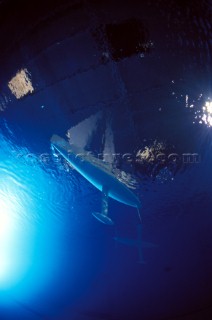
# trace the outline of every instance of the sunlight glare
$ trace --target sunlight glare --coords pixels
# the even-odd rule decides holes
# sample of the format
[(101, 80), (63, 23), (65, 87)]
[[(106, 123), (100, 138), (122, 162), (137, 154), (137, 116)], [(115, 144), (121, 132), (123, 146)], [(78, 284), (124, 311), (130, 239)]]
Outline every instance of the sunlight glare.
[(206, 101), (206, 102), (202, 109), (203, 111), (202, 121), (208, 126), (211, 127), (212, 125), (212, 101)]
[(8, 287), (15, 282), (18, 278), (20, 274), (20, 268), (19, 270), (20, 263), (20, 259), (17, 253), (19, 240), (21, 235), (20, 233), (18, 217), (20, 207), (18, 205), (17, 199), (13, 194), (9, 194), (1, 189), (0, 192), (0, 288)]

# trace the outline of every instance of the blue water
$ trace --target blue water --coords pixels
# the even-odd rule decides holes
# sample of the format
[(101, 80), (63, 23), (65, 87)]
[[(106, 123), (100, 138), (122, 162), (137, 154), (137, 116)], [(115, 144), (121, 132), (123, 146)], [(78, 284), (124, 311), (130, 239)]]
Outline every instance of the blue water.
[[(205, 107), (212, 101), (211, 84), (211, 1), (199, 3), (174, 1), (149, 1), (145, 4), (101, 2), (89, 1), (84, 3), (66, 1), (48, 6), (40, 3), (32, 13), (27, 6), (21, 6), (19, 18), (14, 7), (10, 16), (3, 23), (5, 30), (15, 30), (10, 42), (0, 33), (2, 44), (0, 86), (0, 305), (0, 320), (46, 319), (59, 320), (107, 320), (166, 320), (170, 319), (195, 320), (211, 320), (212, 316), (212, 209), (212, 176), (211, 172), (212, 107)], [(96, 155), (107, 153), (107, 161), (112, 173), (137, 195), (142, 204), (142, 239), (155, 245), (151, 248), (143, 248), (142, 253), (145, 264), (139, 264), (138, 249), (114, 241), (116, 237), (137, 239), (136, 227), (139, 221), (136, 209), (109, 199), (109, 215), (115, 222), (114, 226), (106, 226), (95, 220), (91, 213), (101, 209), (101, 193), (97, 190), (52, 149), (50, 139), (53, 134), (57, 134)], [(34, 90), (19, 98), (8, 88), (8, 82), (21, 70), (26, 70)], [(110, 160), (113, 152), (123, 155), (129, 153), (134, 161), (127, 161), (119, 156)], [(137, 25), (133, 19), (141, 20), (141, 43), (137, 43)], [(183, 154), (197, 154), (196, 161), (183, 162)], [(4, 0), (0, 5), (2, 12), (11, 12)], [(164, 153), (165, 161), (159, 161), (156, 155)], [(169, 155), (174, 153), (178, 155), (177, 162)]]

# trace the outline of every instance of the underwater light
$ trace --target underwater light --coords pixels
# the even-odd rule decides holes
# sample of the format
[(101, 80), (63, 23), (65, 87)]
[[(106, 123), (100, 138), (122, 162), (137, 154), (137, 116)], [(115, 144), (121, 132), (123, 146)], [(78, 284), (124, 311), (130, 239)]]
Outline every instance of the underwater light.
[(210, 127), (212, 126), (212, 101), (207, 101), (203, 107), (202, 109), (203, 109), (202, 121), (207, 125)]
[(19, 254), (18, 254), (21, 236), (20, 224), (19, 217), (19, 213), (20, 207), (17, 200), (19, 200), (15, 196), (4, 191), (0, 190), (0, 289), (5, 289), (16, 283), (20, 276), (21, 258)]

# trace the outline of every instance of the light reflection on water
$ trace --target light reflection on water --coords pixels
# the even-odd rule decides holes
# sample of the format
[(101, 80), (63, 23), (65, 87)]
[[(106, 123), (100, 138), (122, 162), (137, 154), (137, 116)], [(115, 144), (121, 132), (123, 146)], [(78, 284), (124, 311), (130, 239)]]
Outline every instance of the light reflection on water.
[[(58, 252), (57, 248), (60, 243), (60, 235), (63, 227), (61, 218), (67, 204), (62, 201), (65, 192), (70, 193), (71, 184), (64, 185), (60, 183), (60, 178), (57, 182), (52, 175), (44, 170), (41, 166), (37, 165), (32, 166), (25, 162), (20, 158), (15, 155), (21, 152), (26, 152), (27, 148), (23, 149), (13, 144), (11, 139), (5, 138), (4, 134), (0, 132), (1, 149), (0, 158), (0, 244), (0, 290), (15, 292), (24, 296), (25, 294), (29, 295), (41, 287), (43, 288), (54, 275), (58, 267)], [(32, 283), (31, 292), (29, 292), (29, 283)], [(22, 289), (27, 287), (26, 292)]]

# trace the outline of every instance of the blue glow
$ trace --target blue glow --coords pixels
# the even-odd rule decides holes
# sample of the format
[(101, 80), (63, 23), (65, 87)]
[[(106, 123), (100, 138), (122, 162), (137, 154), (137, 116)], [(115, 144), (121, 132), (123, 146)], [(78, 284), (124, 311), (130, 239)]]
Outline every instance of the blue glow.
[(1, 225), (0, 230), (0, 257), (1, 261), (0, 270), (0, 282), (2, 286), (2, 281), (7, 283), (11, 279), (11, 275), (13, 275), (13, 270), (11, 273), (11, 269), (13, 269), (12, 264), (12, 260), (13, 252), (11, 252), (11, 247), (15, 237), (14, 232), (14, 222), (12, 216), (11, 218), (11, 213), (12, 209), (10, 205), (11, 204), (6, 203), (5, 205), (1, 199), (0, 202), (1, 208), (3, 203), (3, 210), (0, 215), (0, 221)]
[[(21, 148), (13, 144), (10, 140), (6, 140), (0, 131), (1, 148), (0, 161), (0, 178), (1, 182), (0, 187), (0, 292), (6, 292), (23, 298), (36, 295), (38, 291), (45, 288), (55, 276), (58, 265), (57, 261), (56, 242), (60, 234), (61, 226), (53, 213), (55, 207), (60, 212), (59, 208), (54, 203), (54, 195), (59, 189), (56, 182), (54, 182), (50, 174), (46, 173), (38, 163), (32, 164), (24, 160), (24, 155), (30, 154), (27, 148)], [(21, 153), (23, 157), (17, 156)]]
[(19, 196), (12, 183), (4, 178), (1, 180), (5, 182), (0, 186), (0, 206), (1, 210), (0, 215), (0, 278), (0, 288), (6, 288), (17, 283), (23, 275), (26, 267), (26, 261), (22, 260), (23, 253), (26, 249), (26, 243), (24, 243), (24, 238), (26, 234), (24, 235), (23, 231), (23, 226), (20, 222), (21, 212), (23, 210)]
[(31, 230), (29, 224), (25, 221), (24, 223), (23, 217), (25, 214), (24, 202), (27, 196), (20, 187), (18, 188), (14, 181), (11, 178), (1, 177), (3, 182), (0, 187), (0, 209), (1, 207), (0, 217), (0, 289), (8, 289), (18, 284), (23, 277), (29, 265), (30, 255), (29, 245), (32, 238)]

